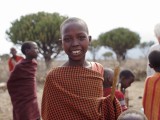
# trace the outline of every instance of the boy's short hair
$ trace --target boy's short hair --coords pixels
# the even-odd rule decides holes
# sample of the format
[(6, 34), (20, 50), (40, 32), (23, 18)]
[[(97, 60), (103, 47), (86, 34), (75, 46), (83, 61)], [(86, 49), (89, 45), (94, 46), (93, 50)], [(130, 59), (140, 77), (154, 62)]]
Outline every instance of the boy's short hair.
[(148, 120), (144, 113), (143, 113), (140, 111), (133, 109), (129, 109), (121, 113), (117, 120)]
[(10, 51), (15, 50), (16, 52), (16, 50), (13, 46), (12, 48), (11, 46)]
[(79, 22), (83, 24), (88, 34), (89, 32), (88, 27), (85, 21), (79, 18), (73, 17), (67, 19), (61, 24), (60, 28), (60, 32), (62, 32), (62, 27), (66, 24), (72, 22)]
[(156, 70), (156, 71), (159, 70), (160, 72), (160, 51), (155, 50), (151, 52), (148, 57), (150, 66)]
[(10, 48), (10, 51), (11, 55), (13, 51), (16, 52), (18, 51), (13, 47)]
[(25, 51), (26, 49), (30, 49), (31, 48), (31, 44), (34, 42), (31, 41), (26, 41), (22, 44), (21, 48), (21, 52), (25, 55), (26, 55)]
[(112, 84), (111, 84), (113, 81), (114, 71), (113, 70), (109, 68), (105, 68), (104, 71), (104, 79), (103, 86), (106, 87), (107, 85), (112, 86)]
[(159, 23), (155, 25), (154, 32), (156, 36), (156, 37), (160, 37), (160, 23)]
[(120, 73), (119, 77), (121, 78), (119, 79), (123, 78), (127, 78), (131, 77), (135, 78), (134, 74), (129, 70), (125, 69), (127, 70), (122, 70)]
[(108, 68), (104, 68), (104, 77), (108, 78), (107, 77), (108, 75), (113, 74), (114, 74), (114, 71), (112, 69)]

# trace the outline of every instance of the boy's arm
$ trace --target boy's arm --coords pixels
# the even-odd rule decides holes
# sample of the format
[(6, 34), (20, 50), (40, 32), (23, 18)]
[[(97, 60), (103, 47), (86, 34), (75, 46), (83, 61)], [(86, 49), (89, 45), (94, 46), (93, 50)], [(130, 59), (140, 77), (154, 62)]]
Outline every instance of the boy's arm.
[(125, 90), (125, 102), (127, 107), (129, 107), (129, 99), (128, 90)]
[(128, 109), (126, 105), (125, 98), (122, 92), (120, 91), (116, 91), (116, 97), (119, 101), (121, 105), (122, 111), (124, 111)]
[(13, 66), (11, 62), (11, 58), (9, 58), (8, 63), (8, 64), (9, 71), (10, 73), (13, 68)]
[(145, 108), (145, 105), (147, 92), (148, 80), (150, 78), (146, 79), (144, 90), (142, 102), (143, 108)]

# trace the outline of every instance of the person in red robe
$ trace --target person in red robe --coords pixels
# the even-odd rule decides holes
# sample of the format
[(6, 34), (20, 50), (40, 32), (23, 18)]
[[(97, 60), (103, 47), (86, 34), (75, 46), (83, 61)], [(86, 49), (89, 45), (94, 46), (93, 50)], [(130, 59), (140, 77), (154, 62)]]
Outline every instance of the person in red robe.
[(121, 113), (121, 109), (119, 101), (114, 97), (113, 101), (111, 96), (103, 97), (103, 66), (99, 63), (87, 61), (85, 57), (89, 45), (91, 41), (91, 36), (89, 35), (88, 28), (85, 22), (81, 19), (72, 17), (74, 18), (69, 18), (64, 21), (61, 25), (60, 29), (61, 33), (61, 40), (63, 48), (65, 52), (68, 56), (68, 60), (61, 66), (52, 69), (47, 75), (45, 82), (42, 99), (41, 111), (43, 120), (116, 120)]
[(10, 50), (10, 52), (12, 55), (13, 56), (9, 58), (8, 63), (9, 71), (11, 72), (14, 68), (14, 67), (18, 61), (23, 60), (21, 59), (25, 59), (21, 56), (18, 56), (17, 53), (16, 49), (12, 47)]
[[(109, 68), (105, 68), (104, 71), (104, 75), (103, 90), (103, 96), (106, 97), (111, 94), (113, 83), (114, 71), (113, 70)], [(123, 94), (120, 90), (115, 90), (115, 95), (116, 97), (119, 101), (121, 105), (122, 111), (124, 111), (128, 109), (126, 105), (125, 104), (125, 98)]]
[(39, 120), (40, 118), (40, 113), (39, 111), (37, 99), (36, 80), (35, 74), (37, 69), (37, 63), (35, 59), (36, 59), (39, 51), (36, 43), (29, 41), (25, 42), (24, 42), (21, 48), (22, 53), (24, 54), (26, 58), (17, 63), (15, 67), (11, 73), (9, 78), (7, 82), (7, 86), (9, 94), (11, 98), (11, 100), (13, 107), (13, 120)]

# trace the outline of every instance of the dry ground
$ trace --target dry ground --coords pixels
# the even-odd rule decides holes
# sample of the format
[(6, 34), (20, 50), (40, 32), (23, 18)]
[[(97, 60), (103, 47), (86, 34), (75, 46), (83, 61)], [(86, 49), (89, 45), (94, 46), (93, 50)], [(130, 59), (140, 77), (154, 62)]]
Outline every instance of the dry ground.
[[(129, 104), (130, 108), (133, 108), (139, 110), (142, 108), (142, 99), (138, 99), (141, 98), (143, 94), (144, 84), (145, 73), (146, 65), (146, 60), (144, 59), (139, 59), (137, 60), (128, 60), (121, 64), (121, 68), (128, 68), (132, 70), (136, 77), (136, 80), (140, 80), (133, 83), (131, 87), (127, 90), (129, 90), (129, 100), (130, 98)], [(4, 91), (0, 89), (0, 120), (12, 120), (12, 107), (8, 93), (8, 90)], [(0, 82), (6, 82), (8, 78), (9, 74), (8, 69), (7, 62), (5, 59), (4, 61), (0, 61)], [(44, 82), (45, 77), (47, 72), (44, 66), (44, 62), (39, 61), (37, 78), (38, 82)], [(105, 67), (115, 68), (116, 62), (115, 60), (110, 60), (104, 61), (96, 61), (100, 63)], [(40, 107), (42, 95), (43, 89), (43, 84), (41, 83), (42, 84), (38, 84), (38, 91), (37, 89), (39, 105)], [(54, 67), (59, 66), (63, 62), (65, 61), (54, 61), (52, 66)]]
[[(130, 98), (129, 104), (130, 108), (133, 108), (139, 110), (142, 108), (142, 99), (140, 99), (138, 98), (143, 96), (144, 82), (145, 81), (137, 81), (133, 83), (129, 89), (128, 87), (129, 95), (129, 100)], [(8, 94), (7, 89), (6, 91), (0, 90), (0, 120), (12, 120), (12, 106), (10, 100), (10, 98)], [(43, 89), (43, 85), (42, 84), (38, 84), (38, 92), (37, 90), (38, 94), (39, 106), (40, 106)]]

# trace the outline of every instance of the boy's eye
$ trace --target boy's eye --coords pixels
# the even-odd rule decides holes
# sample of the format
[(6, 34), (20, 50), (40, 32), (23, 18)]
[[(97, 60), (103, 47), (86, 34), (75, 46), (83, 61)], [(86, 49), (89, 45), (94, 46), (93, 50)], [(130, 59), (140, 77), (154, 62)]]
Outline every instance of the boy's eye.
[(83, 40), (86, 39), (86, 36), (79, 36), (78, 38), (79, 40)]
[(67, 42), (71, 41), (71, 38), (64, 38), (64, 41)]

